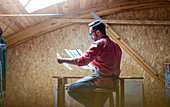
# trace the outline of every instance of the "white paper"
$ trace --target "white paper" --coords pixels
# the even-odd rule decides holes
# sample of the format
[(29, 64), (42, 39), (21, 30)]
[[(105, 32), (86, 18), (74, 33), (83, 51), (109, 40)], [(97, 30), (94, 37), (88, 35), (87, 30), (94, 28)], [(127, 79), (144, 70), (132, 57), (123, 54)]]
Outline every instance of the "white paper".
[[(79, 57), (83, 55), (82, 51), (79, 49), (64, 49), (71, 58), (75, 58)], [(93, 68), (92, 64), (90, 62), (88, 65), (84, 66), (82, 66), (82, 68), (87, 69), (88, 69), (92, 70)], [(71, 51), (70, 52), (70, 50), (71, 50)]]

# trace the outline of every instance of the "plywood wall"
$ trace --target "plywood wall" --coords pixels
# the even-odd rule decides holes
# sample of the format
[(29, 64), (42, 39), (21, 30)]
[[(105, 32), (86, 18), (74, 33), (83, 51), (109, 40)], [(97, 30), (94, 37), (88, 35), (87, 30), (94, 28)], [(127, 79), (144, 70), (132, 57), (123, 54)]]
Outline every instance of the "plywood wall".
[[(143, 59), (164, 78), (164, 63), (166, 63), (170, 62), (170, 54), (169, 56), (170, 50), (170, 43), (169, 45), (170, 39), (170, 26), (155, 26), (147, 25), (149, 26), (143, 25), (125, 25), (127, 26), (121, 25), (111, 25), (114, 30), (120, 35), (122, 39), (126, 41)], [(144, 76), (144, 81), (143, 79), (144, 85), (144, 107), (152, 107), (150, 106), (159, 107), (164, 107), (166, 102), (165, 95), (165, 90), (146, 72), (145, 72), (143, 68), (139, 66), (139, 64), (134, 61), (124, 50), (123, 53), (123, 57), (121, 67), (122, 72), (121, 75), (136, 76)], [(104, 18), (112, 19), (133, 20), (160, 20), (165, 21), (170, 20), (170, 8), (160, 8), (158, 9), (151, 9), (135, 11), (128, 12), (116, 14), (105, 17)]]
[(52, 76), (56, 75), (57, 76), (82, 76), (89, 75), (93, 72), (87, 72), (87, 71), (75, 66), (70, 66), (74, 69), (72, 71), (68, 70), (65, 66), (61, 65), (58, 64), (56, 58), (57, 57), (56, 52), (60, 53), (61, 57), (69, 57), (65, 51), (63, 50), (66, 49), (76, 49), (78, 48), (85, 52), (86, 48), (90, 46), (92, 42), (89, 37), (88, 34), (88, 28), (87, 24), (77, 25), (69, 26), (41, 36), (25, 43), (17, 46), (16, 47), (9, 50), (8, 53), (7, 82), (7, 92), (8, 90), (7, 99), (7, 106), (14, 105), (18, 107), (28, 106), (29, 107), (39, 106), (42, 107), (42, 106), (49, 107), (53, 106), (54, 102), (54, 85), (57, 84), (57, 80), (52, 78)]
[[(73, 71), (68, 70), (65, 66), (58, 64), (56, 60), (56, 53), (59, 52), (62, 57), (69, 57), (63, 49), (74, 49), (80, 48), (83, 52), (86, 51), (92, 42), (88, 34), (88, 24), (75, 24), (43, 35), (39, 37), (35, 38), (8, 50), (7, 53), (7, 83), (6, 106), (9, 107), (54, 107), (54, 87), (56, 83), (57, 85), (57, 80), (52, 78), (53, 75), (60, 76), (84, 76), (89, 75), (93, 72), (85, 70), (76, 66), (70, 65), (73, 69)], [(170, 37), (170, 26), (160, 26), (126, 25), (111, 25), (124, 40), (148, 63), (160, 74), (163, 76), (163, 63), (167, 63), (170, 62), (170, 43), (169, 45)], [(134, 76), (144, 76), (143, 85), (144, 83), (144, 106), (147, 107), (153, 106), (156, 107), (164, 107), (166, 102), (164, 89), (146, 72), (123, 50), (123, 55), (121, 65), (121, 75)], [(116, 14), (104, 17), (110, 19), (115, 19), (154, 20), (170, 20), (170, 17), (168, 13), (170, 13), (170, 8), (159, 8), (155, 9), (151, 9), (135, 11), (128, 12)], [(76, 80), (73, 80), (68, 83), (72, 83)]]

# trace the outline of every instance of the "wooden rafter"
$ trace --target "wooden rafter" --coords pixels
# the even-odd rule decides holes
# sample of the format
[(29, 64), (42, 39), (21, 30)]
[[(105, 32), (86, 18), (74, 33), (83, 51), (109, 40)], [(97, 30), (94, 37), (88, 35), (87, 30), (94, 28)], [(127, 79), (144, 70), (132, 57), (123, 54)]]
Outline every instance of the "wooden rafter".
[[(137, 25), (170, 25), (170, 21), (156, 21), (142, 20), (117, 20), (107, 19), (103, 19), (101, 20), (105, 23), (112, 24), (121, 24), (126, 25), (130, 24)], [(93, 19), (53, 19), (50, 21), (55, 22), (63, 22), (78, 23), (89, 23), (95, 20)]]
[[(129, 10), (134, 10), (150, 8), (163, 7), (169, 7), (170, 5), (170, 3), (169, 2), (161, 1), (160, 2), (156, 1), (136, 1), (127, 1), (129, 2), (124, 2), (101, 5), (97, 6), (93, 8), (89, 8), (88, 10), (80, 10), (74, 11), (71, 13), (76, 13), (81, 14), (75, 18), (92, 18), (92, 17), (89, 13), (92, 11), (96, 12), (99, 16), (103, 16), (112, 14), (116, 12), (121, 12)], [(74, 23), (55, 23), (50, 20), (44, 22), (33, 26), (29, 28), (23, 30), (17, 33), (4, 37), (7, 43), (7, 47), (10, 48), (26, 41), (35, 37), (43, 34), (54, 30), (57, 29), (73, 24)], [(63, 18), (72, 18), (68, 16), (66, 16)]]

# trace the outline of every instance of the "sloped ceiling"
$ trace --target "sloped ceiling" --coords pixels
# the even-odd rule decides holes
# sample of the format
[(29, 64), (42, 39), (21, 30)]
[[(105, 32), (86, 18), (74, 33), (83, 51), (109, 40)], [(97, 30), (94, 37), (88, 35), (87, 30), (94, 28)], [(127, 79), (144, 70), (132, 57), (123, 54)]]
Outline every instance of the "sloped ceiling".
[[(43, 9), (36, 11), (32, 13), (28, 13), (25, 9), (22, 12), (22, 14), (80, 14), (78, 15), (70, 15), (50, 16), (20, 16), (16, 18), (16, 19), (11, 25), (8, 29), (3, 35), (7, 43), (8, 48), (10, 48), (26, 41), (30, 39), (48, 32), (49, 32), (74, 23), (69, 23), (53, 22), (52, 19), (58, 19), (69, 18), (74, 19), (93, 18), (90, 14), (91, 11), (94, 11), (97, 15), (102, 16), (108, 15), (120, 12), (132, 10), (144, 9), (149, 8), (166, 7), (170, 7), (170, 2), (167, 0), (66, 0), (66, 1), (59, 3)], [(0, 14), (18, 14), (23, 7), (18, 0), (1, 0), (0, 3)], [(13, 16), (9, 17), (5, 16), (0, 16), (0, 26), (4, 31), (6, 28), (11, 22), (15, 17)]]

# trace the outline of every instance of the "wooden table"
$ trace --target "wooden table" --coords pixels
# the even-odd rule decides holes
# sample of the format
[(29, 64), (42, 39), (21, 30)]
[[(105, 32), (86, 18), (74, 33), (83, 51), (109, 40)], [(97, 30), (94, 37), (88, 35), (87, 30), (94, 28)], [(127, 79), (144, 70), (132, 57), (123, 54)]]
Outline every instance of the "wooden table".
[[(79, 79), (84, 77), (70, 77), (68, 76), (64, 77), (54, 76), (51, 78), (57, 78), (58, 79), (58, 83), (57, 96), (57, 107), (65, 107), (65, 84), (67, 84), (67, 80), (70, 79)], [(120, 107), (124, 107), (124, 80), (127, 79), (143, 79), (143, 77), (139, 77), (125, 76), (121, 76), (119, 77), (120, 81), (120, 88), (119, 86), (120, 90), (120, 103), (121, 101), (120, 106)]]

